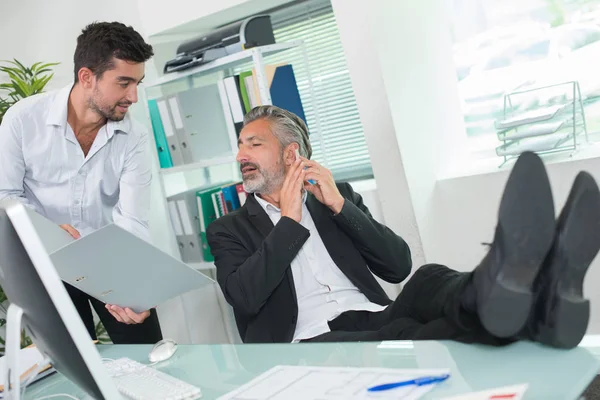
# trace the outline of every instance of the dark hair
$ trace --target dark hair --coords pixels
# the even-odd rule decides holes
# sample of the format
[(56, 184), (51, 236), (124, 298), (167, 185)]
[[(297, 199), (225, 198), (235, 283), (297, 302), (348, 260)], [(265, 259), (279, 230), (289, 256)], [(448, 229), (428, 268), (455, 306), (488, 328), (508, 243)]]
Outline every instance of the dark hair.
[(77, 39), (77, 44), (74, 56), (74, 70), (75, 82), (78, 82), (78, 73), (81, 68), (86, 67), (90, 69), (97, 78), (101, 78), (104, 72), (114, 68), (113, 58), (140, 63), (145, 62), (153, 56), (153, 51), (152, 46), (146, 43), (140, 34), (131, 27), (118, 22), (94, 22), (83, 29), (81, 34)]
[(244, 126), (258, 119), (263, 119), (271, 122), (272, 132), (279, 140), (282, 146), (285, 147), (292, 143), (297, 143), (299, 146), (299, 154), (309, 159), (312, 157), (312, 149), (309, 137), (308, 129), (304, 121), (299, 117), (290, 111), (270, 105), (264, 106), (257, 106), (245, 115), (244, 120)]

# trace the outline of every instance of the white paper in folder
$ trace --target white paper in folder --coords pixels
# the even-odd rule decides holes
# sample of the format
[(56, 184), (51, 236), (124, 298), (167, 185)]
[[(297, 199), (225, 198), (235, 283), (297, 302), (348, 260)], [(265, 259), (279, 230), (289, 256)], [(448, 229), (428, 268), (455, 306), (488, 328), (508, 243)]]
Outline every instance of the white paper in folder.
[(425, 376), (448, 374), (450, 370), (444, 369), (429, 370), (370, 368), (337, 367), (284, 366), (276, 366), (248, 383), (224, 396), (220, 397), (219, 400), (365, 400), (369, 399), (388, 400), (396, 399), (411, 400), (417, 400), (433, 389), (437, 385), (415, 386), (408, 386), (374, 393), (366, 391), (370, 387), (387, 383), (409, 380)]

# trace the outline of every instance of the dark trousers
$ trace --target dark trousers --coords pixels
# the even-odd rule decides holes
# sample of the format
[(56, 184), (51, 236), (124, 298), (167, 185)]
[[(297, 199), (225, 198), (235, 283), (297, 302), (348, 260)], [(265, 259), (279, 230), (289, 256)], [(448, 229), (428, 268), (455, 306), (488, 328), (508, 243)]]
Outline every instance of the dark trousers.
[(119, 322), (115, 319), (105, 307), (105, 304), (89, 296), (85, 293), (65, 282), (65, 286), (88, 332), (93, 340), (97, 339), (90, 303), (94, 308), (114, 344), (153, 344), (163, 339), (156, 311), (153, 308), (150, 315), (143, 323), (130, 325)]
[(388, 340), (453, 340), (469, 343), (479, 343), (497, 345), (508, 344), (510, 341), (493, 337), (483, 328), (474, 312), (470, 312), (463, 307), (465, 293), (472, 274), (458, 272), (441, 265), (430, 264), (421, 267), (406, 284), (397, 299), (381, 312), (357, 311), (347, 311), (328, 323), (331, 331), (305, 341), (316, 342), (375, 341)]

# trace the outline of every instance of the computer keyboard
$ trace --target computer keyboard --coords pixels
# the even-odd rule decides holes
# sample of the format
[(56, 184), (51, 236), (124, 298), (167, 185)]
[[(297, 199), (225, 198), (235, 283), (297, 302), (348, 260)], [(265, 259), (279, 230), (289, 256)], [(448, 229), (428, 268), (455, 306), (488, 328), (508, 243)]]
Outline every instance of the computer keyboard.
[(198, 399), (202, 397), (201, 390), (196, 387), (148, 366), (127, 358), (120, 358), (116, 360), (105, 362), (104, 364), (118, 389), (124, 396), (136, 400), (187, 400)]

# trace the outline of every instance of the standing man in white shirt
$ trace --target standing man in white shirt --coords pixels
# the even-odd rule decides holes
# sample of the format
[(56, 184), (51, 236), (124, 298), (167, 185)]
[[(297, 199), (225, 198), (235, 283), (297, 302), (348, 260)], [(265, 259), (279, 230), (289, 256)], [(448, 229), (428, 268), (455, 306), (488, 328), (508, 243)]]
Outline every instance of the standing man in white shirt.
[[(0, 200), (16, 199), (58, 224), (76, 239), (112, 222), (144, 239), (149, 240), (148, 220), (150, 200), (151, 164), (149, 154), (147, 129), (127, 115), (128, 107), (138, 101), (137, 87), (144, 77), (145, 64), (153, 55), (153, 50), (133, 28), (117, 22), (100, 22), (87, 25), (78, 38), (74, 58), (74, 82), (60, 90), (26, 98), (10, 108), (4, 117), (0, 129)], [(163, 338), (155, 309), (138, 314), (129, 309), (101, 303), (66, 283), (67, 289), (91, 336), (95, 339), (95, 330), (90, 306), (91, 302), (114, 343), (155, 343)]]

